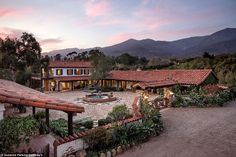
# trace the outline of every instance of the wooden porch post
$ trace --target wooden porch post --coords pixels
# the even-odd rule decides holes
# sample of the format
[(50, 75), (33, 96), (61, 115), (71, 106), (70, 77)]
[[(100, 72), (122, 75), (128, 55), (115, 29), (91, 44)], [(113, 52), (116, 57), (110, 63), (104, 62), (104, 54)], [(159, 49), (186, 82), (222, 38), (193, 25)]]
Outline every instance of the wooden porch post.
[(60, 81), (58, 81), (58, 91), (60, 91)]
[[(45, 110), (46, 114), (46, 124), (49, 129), (49, 109), (46, 108)], [(49, 133), (49, 132), (48, 131), (48, 133)]]
[(35, 115), (36, 109), (33, 105), (32, 110), (32, 114)]
[(72, 90), (74, 90), (74, 82), (72, 80), (71, 84), (72, 86)]
[(73, 112), (68, 112), (68, 135), (73, 135)]

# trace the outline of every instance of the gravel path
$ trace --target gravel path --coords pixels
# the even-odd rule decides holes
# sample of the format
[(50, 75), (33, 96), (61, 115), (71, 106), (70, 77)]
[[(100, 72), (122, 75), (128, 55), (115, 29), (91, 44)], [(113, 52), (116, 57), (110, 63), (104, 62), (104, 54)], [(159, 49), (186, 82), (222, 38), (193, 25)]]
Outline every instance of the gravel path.
[(236, 100), (227, 104), (223, 107), (207, 108), (176, 108), (167, 109), (162, 112), (162, 115), (165, 127), (163, 134), (150, 140), (148, 143), (143, 144), (139, 147), (130, 150), (119, 156), (122, 157), (236, 157)]

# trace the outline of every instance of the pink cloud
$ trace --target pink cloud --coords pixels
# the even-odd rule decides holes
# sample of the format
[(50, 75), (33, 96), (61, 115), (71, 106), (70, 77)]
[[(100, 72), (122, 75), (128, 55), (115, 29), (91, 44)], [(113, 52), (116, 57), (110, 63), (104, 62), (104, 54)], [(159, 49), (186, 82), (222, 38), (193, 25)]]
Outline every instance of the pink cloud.
[(3, 39), (7, 37), (7, 36), (11, 38), (18, 38), (23, 34), (21, 33), (26, 31), (18, 29), (4, 27), (0, 27), (0, 38), (4, 38)]
[(98, 0), (88, 0), (86, 4), (85, 5), (85, 11), (87, 16), (90, 17), (95, 17), (107, 14), (109, 11), (111, 7), (110, 3), (106, 0), (96, 1)]
[(29, 13), (32, 12), (32, 9), (30, 8), (19, 9), (9, 8), (0, 8), (0, 17), (18, 17)]
[(59, 38), (51, 38), (49, 39), (42, 39), (40, 42), (41, 45), (45, 45), (54, 44), (58, 44), (63, 42), (64, 41)]

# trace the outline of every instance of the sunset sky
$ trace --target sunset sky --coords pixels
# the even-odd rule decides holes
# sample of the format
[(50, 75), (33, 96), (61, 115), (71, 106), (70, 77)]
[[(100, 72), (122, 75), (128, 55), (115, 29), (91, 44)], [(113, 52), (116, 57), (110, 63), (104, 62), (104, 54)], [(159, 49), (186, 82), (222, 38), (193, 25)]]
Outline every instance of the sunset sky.
[(150, 38), (156, 40), (174, 40), (186, 37), (209, 34), (227, 27), (236, 27), (236, 0), (0, 0), (0, 37), (4, 38), (7, 34), (11, 37), (19, 37), (22, 31), (33, 33), (39, 41), (44, 52), (56, 49), (76, 47), (79, 48), (98, 47), (107, 46), (121, 42), (130, 38), (141, 39)]

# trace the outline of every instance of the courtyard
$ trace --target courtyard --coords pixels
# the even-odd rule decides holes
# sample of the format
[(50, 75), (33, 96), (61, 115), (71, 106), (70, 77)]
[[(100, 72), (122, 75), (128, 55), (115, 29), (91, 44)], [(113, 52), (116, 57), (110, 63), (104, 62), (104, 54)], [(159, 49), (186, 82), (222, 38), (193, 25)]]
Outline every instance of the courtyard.
[[(134, 98), (140, 95), (139, 92), (124, 91), (120, 92), (112, 92), (114, 97), (117, 97), (117, 100), (115, 101), (103, 103), (91, 103), (83, 102), (82, 99), (86, 94), (90, 94), (88, 92), (80, 91), (76, 90), (78, 91), (74, 91), (54, 92), (50, 92), (46, 94), (50, 94), (49, 95), (59, 99), (67, 101), (72, 102), (79, 105), (80, 106), (84, 107), (85, 111), (85, 112), (78, 114), (72, 118), (75, 120), (90, 118), (93, 120), (97, 120), (103, 118), (105, 118), (110, 111), (111, 111), (114, 106), (126, 104), (128, 108), (132, 111), (132, 104), (134, 100)], [(50, 112), (50, 118), (55, 119), (62, 118), (67, 119), (67, 117), (66, 113), (60, 111), (52, 110)], [(157, 97), (159, 95), (150, 95), (149, 100), (151, 100)]]

